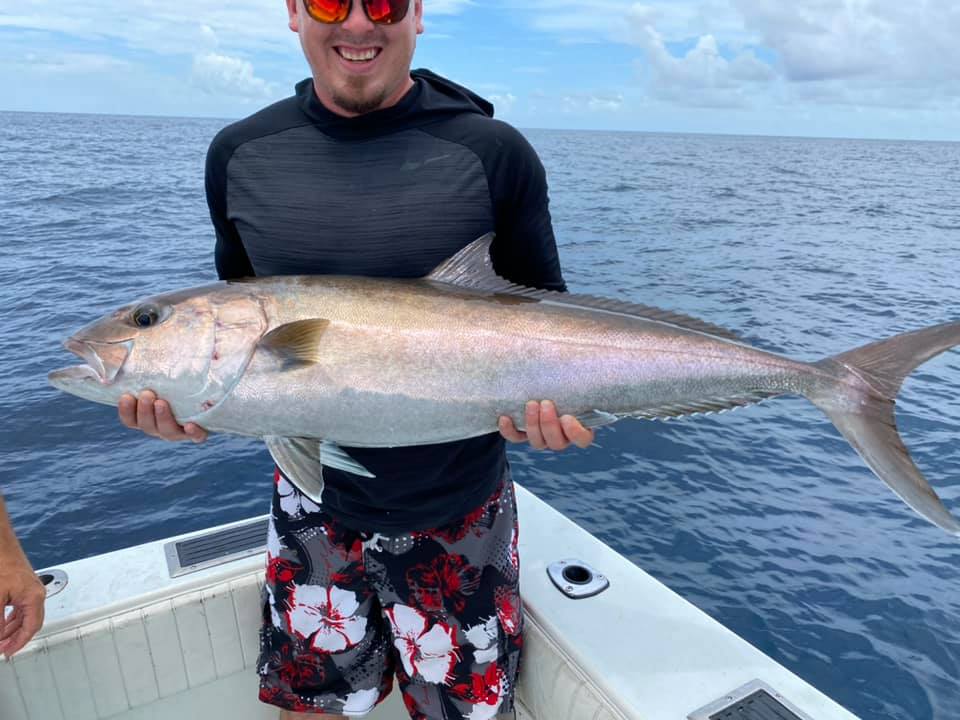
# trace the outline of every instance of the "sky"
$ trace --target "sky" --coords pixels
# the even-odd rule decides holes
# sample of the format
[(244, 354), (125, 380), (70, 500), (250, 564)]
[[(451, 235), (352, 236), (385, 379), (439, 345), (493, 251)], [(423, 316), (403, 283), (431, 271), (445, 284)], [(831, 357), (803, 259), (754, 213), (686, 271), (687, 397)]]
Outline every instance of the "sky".
[[(960, 141), (960, 0), (650, 0), (645, 3), (603, 0), (424, 0), (425, 33), (419, 37), (413, 66), (429, 68), (473, 89), (495, 103), (497, 116), (521, 128), (549, 128), (943, 140)], [(287, 27), (284, 0), (65, 0), (0, 0), (0, 110), (42, 111), (239, 118), (292, 93), (294, 83), (310, 74), (296, 37)]]

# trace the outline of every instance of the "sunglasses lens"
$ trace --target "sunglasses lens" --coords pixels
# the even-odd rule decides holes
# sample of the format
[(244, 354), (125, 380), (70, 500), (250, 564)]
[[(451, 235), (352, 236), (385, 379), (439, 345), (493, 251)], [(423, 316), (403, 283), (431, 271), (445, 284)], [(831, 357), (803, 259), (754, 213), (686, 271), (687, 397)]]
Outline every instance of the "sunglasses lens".
[(304, 4), (307, 12), (314, 20), (324, 23), (339, 23), (345, 21), (349, 14), (350, 8), (351, 0), (304, 0)]
[(365, 10), (370, 20), (375, 23), (382, 24), (391, 24), (401, 21), (406, 15), (410, 4), (410, 0), (363, 0)]

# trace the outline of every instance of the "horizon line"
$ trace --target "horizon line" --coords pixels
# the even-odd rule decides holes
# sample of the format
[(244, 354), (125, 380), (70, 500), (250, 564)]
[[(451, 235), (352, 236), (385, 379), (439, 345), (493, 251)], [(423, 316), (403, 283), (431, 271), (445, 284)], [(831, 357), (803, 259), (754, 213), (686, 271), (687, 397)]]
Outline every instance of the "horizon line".
[[(509, 123), (521, 131), (528, 130), (542, 132), (576, 132), (669, 135), (684, 135), (751, 138), (820, 140), (846, 140), (870, 142), (939, 143), (959, 143), (960, 138), (953, 139), (877, 137), (831, 135), (783, 135), (768, 133), (745, 133), (706, 131), (688, 131), (641, 129), (569, 128), (526, 127)], [(101, 117), (185, 120), (214, 120), (233, 123), (243, 119), (242, 117), (230, 117), (210, 115), (149, 114), (37, 110), (4, 109), (0, 106), (0, 113), (34, 114), (41, 115), (72, 115)]]

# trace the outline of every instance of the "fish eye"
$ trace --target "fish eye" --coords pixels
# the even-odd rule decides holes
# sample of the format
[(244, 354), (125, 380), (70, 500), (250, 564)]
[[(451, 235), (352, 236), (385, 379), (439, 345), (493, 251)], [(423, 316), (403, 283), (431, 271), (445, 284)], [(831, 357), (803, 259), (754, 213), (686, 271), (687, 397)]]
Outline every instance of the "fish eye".
[(152, 305), (144, 305), (136, 308), (132, 314), (132, 319), (135, 326), (142, 328), (146, 328), (157, 324), (160, 320), (160, 314), (157, 308)]

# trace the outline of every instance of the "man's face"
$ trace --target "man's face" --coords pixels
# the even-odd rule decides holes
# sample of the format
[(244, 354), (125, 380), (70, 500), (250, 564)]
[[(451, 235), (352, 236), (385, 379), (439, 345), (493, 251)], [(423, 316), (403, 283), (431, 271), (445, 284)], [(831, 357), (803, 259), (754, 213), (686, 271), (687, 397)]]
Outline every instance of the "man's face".
[(345, 116), (353, 116), (390, 106), (398, 102), (411, 86), (410, 69), (417, 35), (423, 32), (422, 15), (422, 0), (410, 0), (412, 5), (402, 21), (389, 25), (374, 24), (367, 17), (359, 0), (354, 0), (348, 18), (341, 24), (325, 24), (312, 19), (304, 8), (303, 0), (286, 0), (291, 30), (298, 33), (304, 53), (311, 68), (317, 97), (329, 110)]

